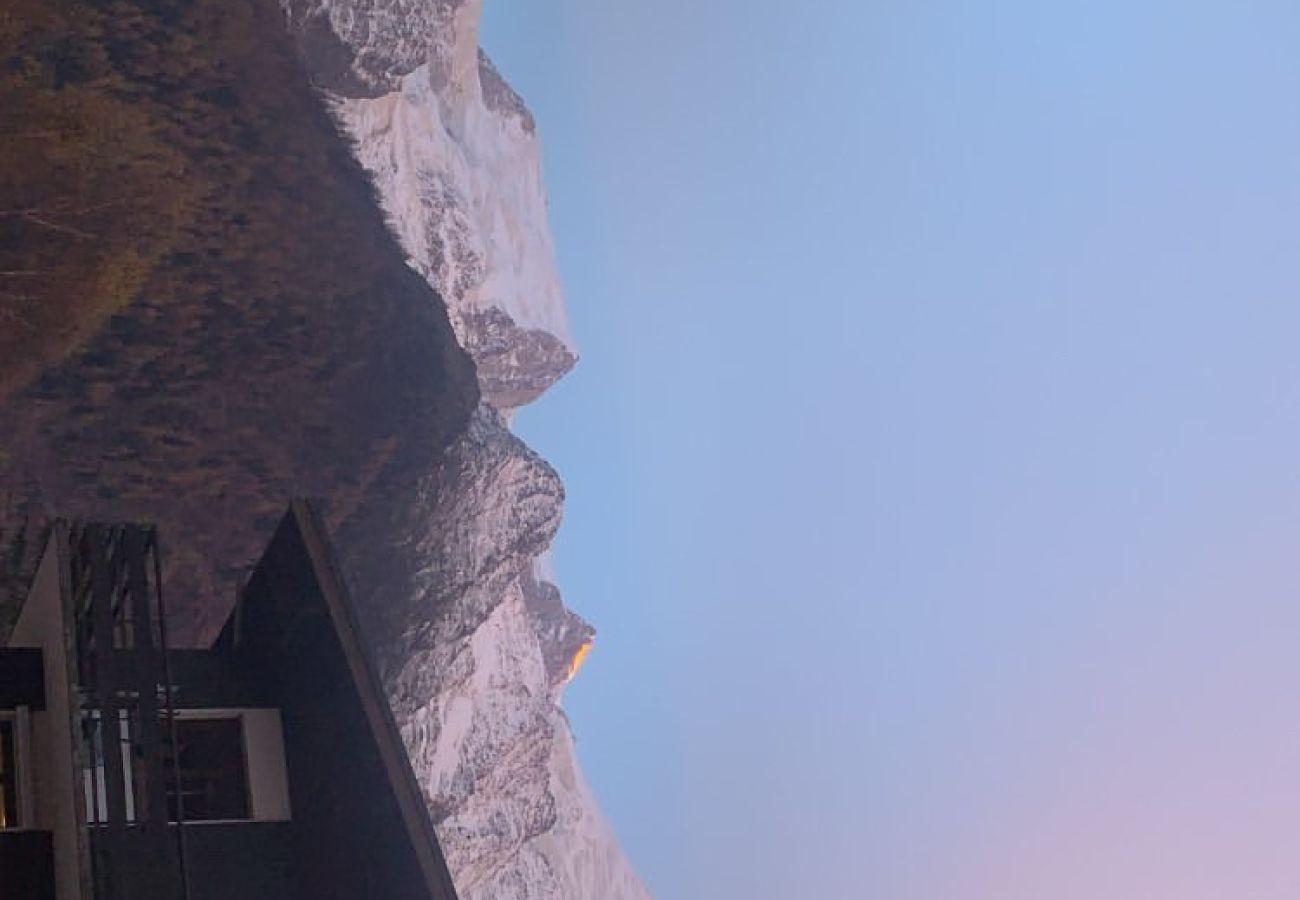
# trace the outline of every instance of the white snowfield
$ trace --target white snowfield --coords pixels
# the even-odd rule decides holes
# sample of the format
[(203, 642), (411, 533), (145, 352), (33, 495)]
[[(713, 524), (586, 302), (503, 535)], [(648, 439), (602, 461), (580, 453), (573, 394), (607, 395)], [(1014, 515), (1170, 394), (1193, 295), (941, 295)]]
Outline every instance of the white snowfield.
[(377, 184), (388, 219), (409, 254), (412, 266), (429, 280), (445, 299), (459, 325), (464, 312), (494, 308), (504, 312), (519, 328), (550, 333), (572, 349), (566, 310), (554, 263), (554, 250), (547, 222), (538, 143), (525, 119), (491, 110), (483, 103), (477, 54), (462, 86), (456, 82), (435, 90), (427, 62), (402, 78), (399, 91), (374, 99), (341, 99), (335, 105), (337, 115), (356, 142), (356, 154)]

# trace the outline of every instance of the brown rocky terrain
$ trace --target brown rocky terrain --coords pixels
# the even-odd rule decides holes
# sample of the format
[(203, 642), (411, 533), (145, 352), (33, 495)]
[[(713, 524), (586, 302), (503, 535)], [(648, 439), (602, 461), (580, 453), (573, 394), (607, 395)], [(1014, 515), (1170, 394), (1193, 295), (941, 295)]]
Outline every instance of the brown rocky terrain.
[[(30, 570), (33, 537), (52, 516), (150, 520), (159, 523), (166, 543), (175, 631), (185, 641), (202, 641), (225, 616), (243, 574), (292, 496), (318, 496), (338, 532), (440, 465), (444, 448), (465, 428), (478, 397), (473, 365), (459, 347), (434, 290), (407, 267), (382, 218), (369, 183), (310, 85), (276, 6), (252, 0), (166, 4), (121, 2), (108, 5), (43, 2), (7, 10), (1, 134), (26, 134), (3, 181), (0, 209), (36, 209), (50, 224), (14, 216), (1, 221), (0, 270), (43, 270), (22, 280), (21, 291), (59, 308), (59, 322), (26, 321), (32, 302), (7, 283), (0, 378), (0, 518), (10, 601)], [(169, 227), (166, 235), (131, 231), (155, 206)], [(131, 112), (123, 124), (139, 134), (100, 134), (119, 106)], [(125, 252), (136, 256), (130, 281), (104, 273)], [(67, 176), (90, 161), (99, 167), (82, 186)], [(40, 115), (61, 108), (69, 122), (44, 122)]]

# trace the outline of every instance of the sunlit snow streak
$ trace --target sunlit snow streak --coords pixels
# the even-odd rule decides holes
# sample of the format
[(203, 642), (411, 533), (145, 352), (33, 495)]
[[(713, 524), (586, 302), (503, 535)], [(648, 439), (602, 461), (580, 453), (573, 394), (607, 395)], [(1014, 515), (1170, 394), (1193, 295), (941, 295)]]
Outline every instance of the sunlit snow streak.
[(567, 684), (574, 678), (591, 650), (593, 645), (593, 641), (589, 639), (582, 644), (575, 653), (569, 664), (564, 680)]

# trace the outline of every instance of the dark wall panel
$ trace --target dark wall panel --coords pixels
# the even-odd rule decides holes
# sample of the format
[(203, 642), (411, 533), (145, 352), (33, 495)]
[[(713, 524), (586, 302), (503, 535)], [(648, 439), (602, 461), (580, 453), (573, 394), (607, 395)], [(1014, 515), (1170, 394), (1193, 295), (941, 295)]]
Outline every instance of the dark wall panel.
[(45, 689), (42, 651), (38, 649), (16, 648), (0, 648), (0, 709), (11, 709), (24, 704), (36, 710), (45, 710)]
[(42, 831), (0, 831), (0, 896), (8, 900), (54, 900), (55, 894), (52, 834)]
[(185, 829), (186, 855), (191, 900), (283, 900), (294, 896), (292, 884), (292, 823), (255, 823), (187, 825)]
[(235, 653), (207, 650), (170, 650), (167, 660), (174, 689), (172, 700), (177, 709), (224, 708), (257, 708), (274, 706), (271, 690), (266, 685), (260, 684), (246, 662)]

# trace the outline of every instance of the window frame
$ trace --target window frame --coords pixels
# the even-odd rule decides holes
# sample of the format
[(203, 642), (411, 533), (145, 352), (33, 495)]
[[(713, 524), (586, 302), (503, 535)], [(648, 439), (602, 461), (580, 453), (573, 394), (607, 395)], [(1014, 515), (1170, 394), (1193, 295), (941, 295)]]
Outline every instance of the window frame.
[[(226, 818), (194, 819), (187, 817), (176, 820), (186, 826), (245, 824), (257, 821), (254, 789), (250, 768), (247, 727), (244, 709), (178, 709), (173, 712), (176, 725), (186, 722), (237, 721), (239, 728), (239, 748), (243, 785), (244, 805), (247, 815), (242, 818)], [(169, 768), (167, 774), (169, 791), (174, 785), (171, 780), (175, 774)]]

